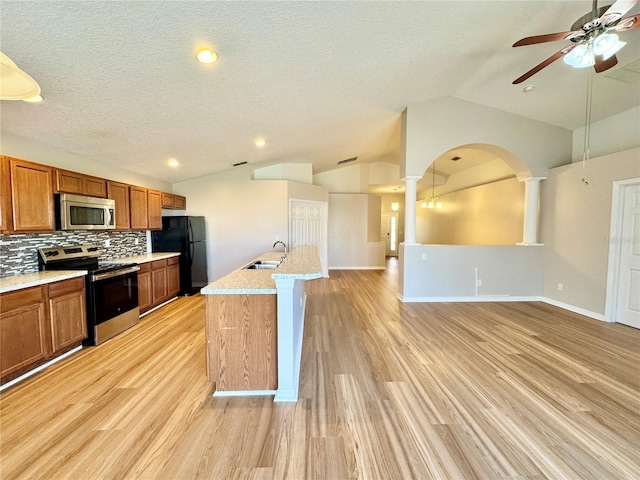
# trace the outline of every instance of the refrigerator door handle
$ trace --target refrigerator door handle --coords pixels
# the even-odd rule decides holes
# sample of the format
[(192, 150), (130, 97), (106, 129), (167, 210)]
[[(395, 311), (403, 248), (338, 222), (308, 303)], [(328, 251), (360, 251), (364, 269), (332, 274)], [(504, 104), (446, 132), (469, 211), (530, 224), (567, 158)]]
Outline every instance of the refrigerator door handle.
[(190, 266), (193, 265), (194, 247), (194, 243), (192, 242), (189, 243), (190, 253), (189, 264)]
[(194, 240), (193, 232), (193, 228), (191, 223), (189, 220), (188, 225), (188, 235), (187, 242), (191, 244)]

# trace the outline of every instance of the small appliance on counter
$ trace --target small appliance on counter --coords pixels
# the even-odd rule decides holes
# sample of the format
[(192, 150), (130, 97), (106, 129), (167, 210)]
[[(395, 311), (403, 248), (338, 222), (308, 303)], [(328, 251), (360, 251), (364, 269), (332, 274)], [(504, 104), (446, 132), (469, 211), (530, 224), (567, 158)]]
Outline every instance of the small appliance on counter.
[(77, 245), (75, 246), (44, 248), (39, 248), (39, 270), (85, 270), (89, 272), (85, 278), (88, 337), (82, 344), (87, 345), (97, 345), (120, 333), (139, 322), (138, 292), (137, 273), (140, 267), (135, 263), (99, 264), (98, 259), (100, 251), (97, 245)]
[(205, 220), (204, 216), (162, 216), (163, 231), (152, 231), (152, 252), (179, 252), (180, 280), (180, 295), (192, 295), (208, 284), (205, 234), (206, 236)]

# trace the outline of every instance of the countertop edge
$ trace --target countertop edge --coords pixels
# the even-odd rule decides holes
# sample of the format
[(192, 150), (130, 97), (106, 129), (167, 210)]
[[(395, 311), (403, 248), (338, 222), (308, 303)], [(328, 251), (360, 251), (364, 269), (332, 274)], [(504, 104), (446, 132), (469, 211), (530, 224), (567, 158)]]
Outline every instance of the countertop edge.
[(43, 271), (0, 278), (0, 294), (43, 285), (73, 278), (85, 276), (89, 271), (83, 270), (65, 270), (63, 271)]
[(147, 263), (158, 260), (180, 256), (180, 252), (154, 252), (150, 253), (127, 257), (121, 257), (102, 260), (101, 259), (101, 263), (107, 264), (120, 263)]

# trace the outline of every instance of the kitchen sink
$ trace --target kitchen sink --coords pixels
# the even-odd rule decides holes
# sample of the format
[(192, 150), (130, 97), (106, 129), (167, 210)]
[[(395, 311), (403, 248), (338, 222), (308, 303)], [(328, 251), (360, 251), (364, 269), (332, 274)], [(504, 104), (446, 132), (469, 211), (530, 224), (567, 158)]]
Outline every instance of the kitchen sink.
[(245, 267), (243, 268), (248, 269), (275, 269), (279, 266), (280, 262), (278, 261), (259, 260), (257, 261), (252, 263)]

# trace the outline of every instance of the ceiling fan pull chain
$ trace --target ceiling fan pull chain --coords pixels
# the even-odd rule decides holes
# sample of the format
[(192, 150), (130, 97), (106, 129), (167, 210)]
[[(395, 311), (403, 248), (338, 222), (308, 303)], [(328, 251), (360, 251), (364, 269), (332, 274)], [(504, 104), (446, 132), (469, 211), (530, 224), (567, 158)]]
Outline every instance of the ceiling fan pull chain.
[(587, 91), (585, 113), (585, 129), (583, 145), (582, 175), (582, 183), (588, 186), (588, 182), (585, 178), (586, 163), (589, 158), (590, 138), (591, 121), (592, 103), (593, 75), (594, 76), (593, 72), (590, 72), (588, 76), (587, 85)]

